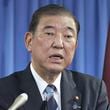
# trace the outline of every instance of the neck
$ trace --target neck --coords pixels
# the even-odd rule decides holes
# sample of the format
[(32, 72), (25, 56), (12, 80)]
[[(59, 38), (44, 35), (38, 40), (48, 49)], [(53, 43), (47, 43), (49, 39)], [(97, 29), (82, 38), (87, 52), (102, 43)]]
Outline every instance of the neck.
[(32, 65), (35, 70), (43, 80), (44, 80), (49, 84), (53, 83), (59, 75), (61, 73), (58, 71), (48, 70), (34, 67), (34, 65)]
[(52, 84), (56, 79), (58, 77), (60, 73), (54, 73), (50, 72), (52, 73), (48, 72), (43, 72), (42, 74), (38, 73), (40, 76), (41, 77), (49, 84)]

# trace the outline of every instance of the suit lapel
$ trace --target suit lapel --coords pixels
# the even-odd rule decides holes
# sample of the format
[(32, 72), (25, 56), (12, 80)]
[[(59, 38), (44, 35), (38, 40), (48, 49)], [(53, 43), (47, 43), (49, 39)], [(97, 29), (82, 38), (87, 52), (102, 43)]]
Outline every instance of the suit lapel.
[(78, 90), (77, 90), (75, 82), (73, 80), (73, 75), (71, 74), (75, 74), (70, 72), (64, 71), (62, 75), (61, 82), (61, 100), (62, 110), (81, 110), (79, 109), (81, 106), (81, 96)]
[(26, 70), (24, 72), (20, 77), (19, 79), (21, 92), (24, 92), (28, 94), (28, 100), (24, 106), (25, 110), (33, 110), (35, 109), (38, 110), (36, 109), (40, 110), (42, 102), (42, 99), (39, 91), (34, 79), (30, 70), (29, 65)]
[[(77, 108), (81, 105), (81, 96), (79, 91), (77, 90), (75, 82), (72, 80), (74, 79), (72, 74), (75, 74), (67, 71), (64, 71), (62, 75), (61, 82), (61, 106), (62, 110), (81, 110)], [(33, 110), (35, 109), (40, 110), (42, 103), (42, 99), (39, 91), (34, 79), (30, 70), (30, 69), (29, 65), (26, 70), (22, 73), (24, 74), (21, 73), (19, 77), (18, 75), (18, 79), (20, 84), (20, 91), (21, 89), (20, 93), (24, 93), (23, 92), (27, 93), (29, 98), (25, 105), (23, 106), (25, 110)]]

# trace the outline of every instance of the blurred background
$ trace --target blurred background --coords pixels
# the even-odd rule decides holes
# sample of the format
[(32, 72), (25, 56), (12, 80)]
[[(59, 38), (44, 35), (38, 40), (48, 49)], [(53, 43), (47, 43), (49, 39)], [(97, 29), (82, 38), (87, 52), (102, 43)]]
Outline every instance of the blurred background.
[(59, 4), (64, 6), (68, 9), (73, 13), (74, 13), (78, 20), (79, 20), (81, 29), (79, 34), (78, 45), (78, 46), (75, 57), (72, 64), (67, 68), (70, 69), (74, 70), (94, 76), (101, 79), (103, 75), (105, 57), (107, 42), (108, 31), (108, 27), (110, 19), (110, 0), (0, 0), (0, 77), (3, 77), (13, 73), (15, 71), (21, 70), (25, 68), (29, 62), (30, 60), (30, 56), (25, 47), (24, 42), (24, 35), (27, 30), (28, 30), (28, 26), (33, 12), (40, 7), (49, 4)]

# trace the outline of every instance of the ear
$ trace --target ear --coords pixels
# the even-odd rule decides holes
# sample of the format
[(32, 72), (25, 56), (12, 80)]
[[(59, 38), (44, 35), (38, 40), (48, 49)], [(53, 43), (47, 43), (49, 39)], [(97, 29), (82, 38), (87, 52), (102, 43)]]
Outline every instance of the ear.
[(78, 41), (77, 39), (75, 47), (77, 48), (78, 46)]
[(32, 50), (32, 41), (33, 37), (31, 32), (26, 32), (25, 35), (25, 45), (28, 51), (31, 52)]

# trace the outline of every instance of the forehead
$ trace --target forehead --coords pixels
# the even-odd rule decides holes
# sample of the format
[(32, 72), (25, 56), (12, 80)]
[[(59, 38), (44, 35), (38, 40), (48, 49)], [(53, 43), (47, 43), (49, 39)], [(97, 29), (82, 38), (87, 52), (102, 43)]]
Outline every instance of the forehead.
[(61, 29), (65, 29), (68, 28), (66, 29), (70, 28), (74, 30), (76, 30), (76, 26), (75, 22), (73, 18), (69, 16), (62, 16), (56, 15), (54, 16), (42, 16), (37, 27), (38, 29), (41, 28), (39, 29), (44, 28), (46, 27), (44, 26), (51, 26), (55, 28)]

